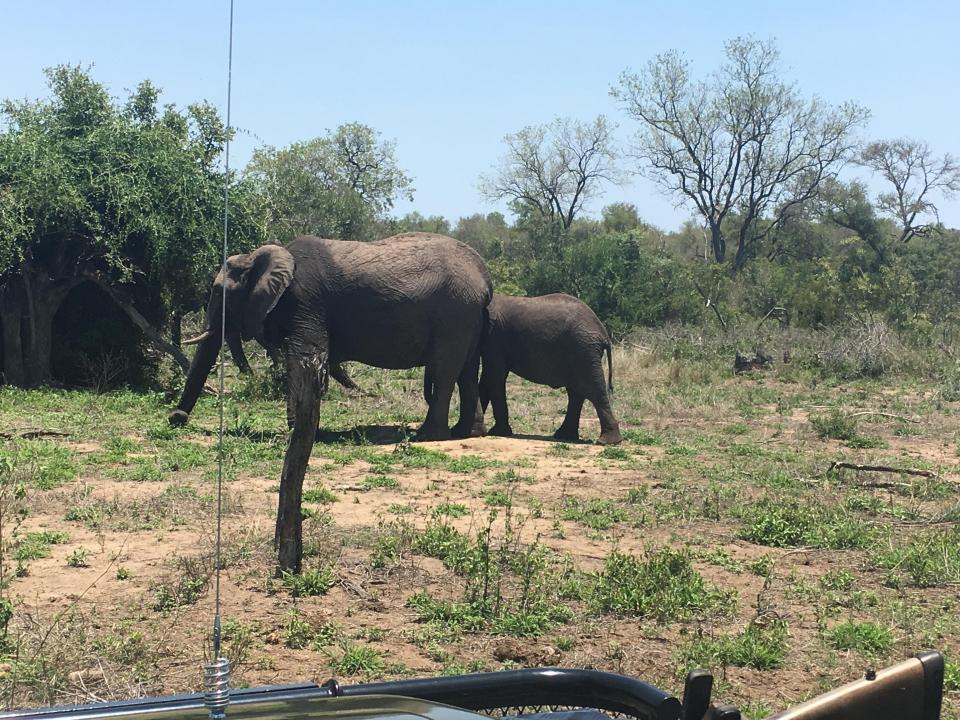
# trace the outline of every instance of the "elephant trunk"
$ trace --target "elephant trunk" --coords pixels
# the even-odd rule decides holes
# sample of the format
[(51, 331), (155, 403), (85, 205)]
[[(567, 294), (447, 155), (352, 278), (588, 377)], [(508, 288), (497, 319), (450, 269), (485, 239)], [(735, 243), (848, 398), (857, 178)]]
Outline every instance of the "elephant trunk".
[(177, 426), (185, 424), (189, 415), (197, 401), (209, 374), (217, 358), (221, 346), (219, 334), (212, 332), (200, 343), (192, 362), (188, 373), (183, 393), (176, 409), (172, 411), (168, 419), (171, 425)]

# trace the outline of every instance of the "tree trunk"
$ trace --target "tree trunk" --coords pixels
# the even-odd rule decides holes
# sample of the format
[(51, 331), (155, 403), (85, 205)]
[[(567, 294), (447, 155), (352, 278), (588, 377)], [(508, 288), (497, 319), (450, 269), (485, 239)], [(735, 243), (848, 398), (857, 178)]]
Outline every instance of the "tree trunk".
[(23, 310), (21, 297), (13, 283), (9, 283), (0, 289), (0, 324), (2, 324), (4, 356), (2, 370), (5, 383), (20, 387), (25, 386), (26, 378), (23, 361), (22, 324)]
[(718, 263), (724, 263), (726, 252), (726, 243), (719, 225), (711, 224), (711, 244), (715, 260)]
[(32, 314), (29, 320), (32, 330), (31, 334), (33, 342), (25, 359), (27, 382), (30, 386), (37, 386), (49, 383), (52, 379), (51, 370), (52, 330), (54, 318), (65, 296), (58, 293), (53, 293), (40, 297), (34, 297), (32, 305)]
[(23, 386), (35, 386), (48, 383), (52, 379), (50, 366), (51, 362), (53, 320), (62, 303), (72, 289), (82, 282), (81, 278), (74, 277), (56, 280), (52, 279), (45, 271), (33, 267), (28, 261), (22, 268), (21, 279), (24, 303), (22, 307), (26, 330), (26, 343), (22, 345), (23, 371)]
[(173, 358), (178, 364), (185, 375), (190, 371), (190, 362), (180, 348), (166, 340), (133, 305), (132, 301), (96, 273), (88, 273), (84, 276), (100, 288), (122, 309), (153, 345)]

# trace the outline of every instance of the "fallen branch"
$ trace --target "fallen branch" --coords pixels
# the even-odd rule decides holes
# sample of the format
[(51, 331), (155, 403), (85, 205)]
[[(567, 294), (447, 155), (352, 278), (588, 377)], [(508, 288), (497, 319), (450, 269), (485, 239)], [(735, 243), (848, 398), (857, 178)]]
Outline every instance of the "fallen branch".
[(833, 461), (827, 471), (828, 473), (841, 469), (847, 469), (864, 472), (883, 472), (935, 478), (939, 476), (932, 471), (879, 465), (868, 465), (858, 464), (840, 461)]
[(17, 437), (24, 439), (36, 439), (42, 437), (68, 437), (69, 433), (51, 430), (26, 430), (19, 432), (14, 432), (8, 433), (6, 432), (0, 433), (0, 437), (6, 439), (10, 439)]
[(894, 418), (905, 422), (918, 423), (921, 421), (896, 414), (878, 411), (859, 411), (849, 415), (849, 417), (870, 416), (880, 416)]

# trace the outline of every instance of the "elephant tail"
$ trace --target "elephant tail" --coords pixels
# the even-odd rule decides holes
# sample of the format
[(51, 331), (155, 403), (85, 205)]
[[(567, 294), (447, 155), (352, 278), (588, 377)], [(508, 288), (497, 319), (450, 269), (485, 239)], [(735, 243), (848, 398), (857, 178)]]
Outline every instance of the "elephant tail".
[(607, 356), (608, 372), (608, 391), (613, 393), (614, 387), (613, 383), (612, 366), (612, 343), (608, 343), (605, 347), (605, 351)]

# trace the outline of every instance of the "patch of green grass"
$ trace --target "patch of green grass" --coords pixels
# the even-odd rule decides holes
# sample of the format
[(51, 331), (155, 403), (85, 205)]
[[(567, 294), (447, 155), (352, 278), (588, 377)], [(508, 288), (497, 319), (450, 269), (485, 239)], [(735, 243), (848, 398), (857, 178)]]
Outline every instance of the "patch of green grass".
[(738, 436), (747, 434), (750, 430), (749, 426), (745, 423), (741, 422), (738, 422), (724, 426), (721, 431), (726, 434)]
[(390, 476), (381, 474), (366, 476), (362, 482), (362, 486), (367, 490), (380, 489), (396, 489), (400, 487), (399, 481)]
[(728, 666), (745, 667), (760, 670), (772, 670), (781, 667), (785, 661), (788, 648), (788, 629), (785, 622), (778, 619), (762, 623), (754, 621), (738, 634), (715, 637), (698, 637), (680, 651), (679, 656), (682, 666), (686, 669), (697, 667), (720, 669)]
[(855, 449), (884, 449), (889, 448), (889, 444), (883, 439), (879, 437), (873, 436), (856, 435), (845, 441), (844, 446)]
[(833, 407), (829, 414), (810, 416), (809, 422), (820, 439), (831, 439), (847, 441), (854, 439), (857, 435), (857, 422), (856, 418), (848, 415)]
[(535, 481), (532, 477), (518, 474), (513, 468), (505, 471), (499, 471), (494, 475), (493, 479), (489, 481), (489, 484), (502, 485), (511, 485), (519, 483), (531, 484)]
[(870, 656), (883, 656), (888, 654), (892, 648), (894, 641), (893, 635), (889, 629), (873, 622), (858, 622), (848, 621), (835, 626), (826, 633), (825, 637), (830, 646), (838, 650), (856, 650)]
[(458, 458), (450, 458), (446, 464), (446, 469), (451, 472), (468, 474), (483, 469), (499, 465), (499, 461), (491, 460), (477, 456), (469, 455), (465, 455)]
[(39, 532), (30, 532), (16, 540), (13, 547), (13, 557), (19, 564), (50, 556), (50, 546), (68, 542), (69, 537), (66, 533), (58, 531), (41, 531)]
[(960, 691), (960, 664), (954, 662), (947, 658), (944, 675), (944, 689), (948, 691)]
[(387, 512), (391, 514), (398, 515), (412, 514), (416, 510), (411, 504), (405, 504), (393, 503), (387, 507)]
[(302, 498), (304, 502), (323, 504), (330, 504), (338, 501), (339, 497), (332, 491), (322, 485), (304, 491)]
[(155, 458), (139, 458), (130, 464), (111, 473), (121, 480), (137, 482), (159, 482), (165, 479), (165, 471)]
[(430, 515), (435, 518), (446, 516), (446, 517), (457, 518), (462, 517), (468, 514), (468, 510), (467, 506), (461, 503), (455, 503), (445, 502), (433, 508)]
[(78, 468), (74, 455), (68, 448), (46, 440), (25, 440), (15, 444), (13, 454), (13, 462), (22, 472), (28, 485), (39, 490), (50, 490), (76, 479)]
[(209, 573), (195, 574), (187, 572), (172, 580), (163, 581), (156, 586), (154, 593), (153, 609), (163, 614), (179, 607), (195, 604), (199, 599), (209, 580)]
[(303, 619), (299, 612), (294, 609), (288, 615), (287, 620), (284, 626), (284, 644), (291, 649), (300, 649), (308, 647), (314, 638), (314, 632), (309, 622)]
[(846, 592), (853, 588), (856, 578), (852, 573), (842, 569), (835, 569), (828, 572), (822, 576), (819, 581), (820, 587), (827, 591)]
[(918, 587), (931, 587), (960, 583), (960, 525), (950, 529), (935, 531), (918, 534), (905, 543), (883, 549), (876, 553), (873, 560), (876, 567), (888, 570), (887, 582), (895, 587), (905, 583)]
[(654, 433), (637, 428), (633, 428), (622, 431), (622, 436), (629, 442), (637, 445), (646, 446), (652, 446), (661, 445), (663, 441), (662, 437)]
[(505, 634), (520, 637), (537, 637), (559, 622), (565, 622), (570, 616), (562, 606), (550, 606), (533, 603), (526, 607), (506, 609), (497, 607), (494, 603), (481, 600), (462, 602), (453, 602), (438, 600), (421, 591), (408, 598), (406, 605), (416, 611), (419, 621), (435, 623), (459, 632), (476, 632), (487, 631), (497, 634)]
[(348, 643), (343, 645), (341, 656), (332, 662), (330, 666), (333, 671), (339, 674), (349, 676), (370, 676), (382, 673), (386, 665), (381, 653), (367, 645), (357, 645)]
[(625, 449), (621, 447), (611, 445), (607, 445), (597, 455), (598, 458), (622, 461), (627, 461), (631, 459), (631, 454)]
[(549, 448), (548, 453), (550, 456), (561, 457), (566, 456), (570, 450), (570, 445), (566, 443), (561, 442), (555, 443)]
[(675, 621), (696, 617), (726, 615), (733, 611), (736, 601), (736, 591), (722, 591), (708, 585), (692, 565), (690, 552), (663, 549), (648, 552), (641, 558), (614, 551), (607, 559), (604, 569), (597, 576), (591, 599), (593, 606), (598, 612), (624, 616), (650, 617), (662, 621)]
[(506, 492), (502, 490), (493, 490), (482, 493), (482, 496), (486, 505), (492, 507), (510, 507), (512, 504), (511, 496)]
[(335, 582), (335, 576), (333, 570), (327, 567), (305, 570), (299, 574), (283, 573), (281, 580), (282, 586), (289, 592), (292, 597), (309, 597), (325, 595)]
[(841, 509), (810, 503), (805, 504), (795, 500), (764, 499), (745, 509), (747, 524), (739, 533), (739, 537), (758, 544), (778, 548), (807, 546), (831, 549), (846, 549), (867, 547), (876, 537), (875, 530), (855, 517), (848, 515)]
[(166, 471), (171, 472), (191, 470), (213, 461), (207, 448), (196, 443), (182, 441), (175, 443), (171, 443), (162, 448), (158, 458), (160, 467)]
[(68, 555), (66, 562), (69, 567), (82, 568), (90, 567), (87, 561), (89, 557), (89, 551), (84, 548), (78, 548)]
[(583, 499), (568, 495), (564, 500), (559, 512), (559, 517), (564, 520), (572, 520), (595, 530), (604, 530), (608, 529), (618, 522), (623, 522), (629, 519), (629, 514), (623, 506), (612, 500), (599, 498)]

